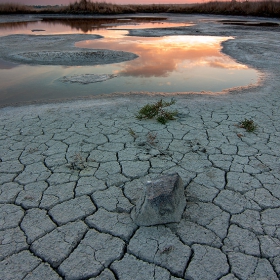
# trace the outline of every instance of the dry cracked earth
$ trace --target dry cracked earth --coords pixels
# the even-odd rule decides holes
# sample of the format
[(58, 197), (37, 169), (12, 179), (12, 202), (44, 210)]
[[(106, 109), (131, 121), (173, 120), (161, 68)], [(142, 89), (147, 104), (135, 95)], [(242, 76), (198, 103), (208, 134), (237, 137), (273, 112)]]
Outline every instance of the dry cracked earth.
[[(162, 125), (153, 120), (137, 120), (134, 116), (143, 105), (159, 100), (157, 96), (127, 95), (57, 104), (37, 105), (0, 109), (0, 279), (48, 280), (65, 279), (98, 279), (109, 280), (154, 279), (163, 280), (188, 279), (192, 280), (213, 279), (231, 280), (238, 279), (280, 279), (280, 172), (279, 147), (280, 125), (279, 66), (280, 56), (278, 31), (261, 28), (226, 27), (203, 21), (185, 32), (216, 33), (228, 32), (237, 38), (224, 43), (224, 51), (240, 61), (255, 67), (262, 73), (259, 87), (240, 89), (221, 95), (182, 95), (174, 96), (177, 101), (173, 108), (179, 111), (178, 119)], [(130, 213), (140, 195), (145, 182), (158, 176), (178, 172), (184, 182), (187, 204), (180, 223), (139, 228), (130, 218)], [(254, 120), (258, 128), (253, 132), (248, 132), (238, 125), (245, 118)]]

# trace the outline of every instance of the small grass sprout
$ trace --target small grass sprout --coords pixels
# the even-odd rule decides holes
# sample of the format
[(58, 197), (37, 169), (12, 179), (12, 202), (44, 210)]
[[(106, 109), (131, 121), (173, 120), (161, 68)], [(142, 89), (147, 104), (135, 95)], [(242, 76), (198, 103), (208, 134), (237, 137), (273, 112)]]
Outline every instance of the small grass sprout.
[(130, 127), (128, 131), (131, 136), (135, 139), (138, 137), (134, 130), (131, 128)]
[(76, 153), (73, 157), (73, 162), (71, 162), (69, 166), (71, 170), (76, 170), (80, 171), (86, 168), (86, 159), (85, 161), (80, 153)]
[(163, 124), (166, 124), (168, 120), (174, 120), (175, 118), (178, 114), (177, 110), (173, 111), (168, 111), (164, 109), (163, 109), (176, 103), (177, 102), (173, 99), (172, 98), (170, 102), (163, 101), (161, 98), (160, 100), (153, 104), (148, 104), (141, 108), (138, 113), (136, 117), (138, 119), (150, 119), (154, 118), (159, 122)]
[(244, 120), (240, 123), (240, 127), (246, 129), (247, 132), (252, 132), (256, 130), (257, 126), (254, 122), (253, 120), (249, 120), (245, 118), (245, 120)]

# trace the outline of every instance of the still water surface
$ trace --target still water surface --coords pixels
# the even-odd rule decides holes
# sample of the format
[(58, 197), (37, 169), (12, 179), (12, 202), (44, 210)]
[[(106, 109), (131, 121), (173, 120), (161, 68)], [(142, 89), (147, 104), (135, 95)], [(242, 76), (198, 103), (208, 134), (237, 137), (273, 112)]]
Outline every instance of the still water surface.
[[(23, 23), (0, 24), (0, 36), (6, 36), (12, 34), (50, 35), (55, 34), (96, 34), (103, 35), (102, 39), (77, 42), (75, 46), (79, 48), (120, 50), (136, 53), (139, 57), (131, 61), (106, 65), (88, 66), (58, 66), (20, 65), (0, 60), (0, 105), (11, 104), (25, 102), (75, 98), (80, 97), (118, 92), (199, 92), (206, 91), (219, 92), (224, 89), (256, 83), (258, 75), (257, 71), (239, 63), (220, 52), (222, 42), (234, 38), (207, 36), (180, 36), (152, 37), (139, 37), (129, 36), (126, 29), (141, 28), (162, 28), (192, 25), (189, 23), (166, 23), (163, 19), (143, 18), (125, 19), (100, 19), (96, 20), (86, 19), (46, 19), (42, 21)], [(114, 74), (118, 77), (106, 81), (84, 85), (73, 83), (62, 83), (59, 78), (78, 74)]]

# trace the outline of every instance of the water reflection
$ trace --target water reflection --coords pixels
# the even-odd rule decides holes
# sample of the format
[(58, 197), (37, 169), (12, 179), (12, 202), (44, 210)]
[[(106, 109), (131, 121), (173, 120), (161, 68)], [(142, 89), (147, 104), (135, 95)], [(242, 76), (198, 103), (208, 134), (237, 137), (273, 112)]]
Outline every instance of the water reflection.
[(94, 34), (100, 30), (104, 30), (108, 28), (113, 29), (119, 29), (123, 28), (127, 29), (138, 28), (140, 24), (142, 28), (156, 28), (160, 27), (163, 28), (171, 27), (188, 26), (192, 24), (188, 23), (180, 23), (162, 22), (167, 19), (163, 17), (146, 17), (116, 18), (64, 18), (46, 17), (41, 20), (28, 22), (6, 23), (0, 23), (0, 36), (4, 36), (14, 34), (37, 34), (32, 30), (45, 30), (44, 35), (55, 34), (70, 34), (77, 33), (90, 34)]
[[(60, 25), (69, 27), (73, 30), (81, 31), (84, 33), (89, 33), (95, 30), (106, 29), (104, 28), (111, 27), (111, 28), (118, 27), (124, 24), (124, 26), (128, 24), (128, 21), (130, 26), (132, 24), (137, 25), (145, 23), (154, 24), (150, 22), (153, 20), (166, 20), (166, 18), (155, 17), (123, 18), (122, 21), (120, 19), (116, 18), (98, 18), (92, 19), (78, 18), (72, 19), (74, 18), (59, 18), (61, 19), (54, 18), (48, 17), (50, 18), (44, 18), (42, 22), (47, 23), (50, 25)], [(178, 25), (182, 25), (182, 22), (181, 24)]]
[(20, 65), (11, 62), (0, 59), (0, 69), (6, 69), (6, 70), (15, 68), (16, 67)]
[(221, 42), (234, 38), (228, 37), (200, 36), (168, 36), (170, 37), (156, 38), (130, 37), (124, 37), (121, 43), (115, 38), (109, 38), (98, 40), (93, 40), (78, 42), (75, 46), (82, 48), (86, 48), (107, 49), (129, 51), (138, 54), (139, 58), (135, 60), (127, 62), (116, 74), (125, 76), (142, 77), (166, 77), (172, 72), (183, 68), (188, 69), (199, 66), (207, 66), (216, 68), (233, 69), (247, 69), (247, 66), (237, 63), (227, 56), (220, 52), (221, 46)]
[[(251, 83), (255, 83), (257, 79), (257, 71), (237, 63), (229, 57), (220, 52), (222, 42), (233, 38), (229, 37), (191, 36), (170, 36), (158, 38), (151, 38), (127, 36), (129, 32), (125, 29), (138, 28), (173, 27), (192, 24), (190, 23), (171, 23), (159, 21), (159, 18), (130, 18), (66, 19), (53, 19), (49, 18), (41, 21), (17, 23), (0, 24), (0, 36), (15, 34), (47, 35), (83, 33), (103, 35), (104, 39), (77, 42), (76, 47), (80, 48), (107, 49), (132, 52), (138, 55), (137, 59), (131, 61), (104, 65), (76, 67), (71, 66), (65, 67), (61, 66), (19, 65), (0, 60), (0, 106), (22, 102), (28, 102), (36, 100), (43, 100), (77, 98), (92, 95), (109, 94), (115, 92), (162, 92), (166, 93), (183, 92), (199, 92), (206, 91), (219, 92), (224, 89), (239, 86), (246, 86)], [(79, 75), (86, 74), (117, 74), (116, 78), (104, 82), (85, 85), (61, 83), (60, 78), (64, 76)], [(35, 29), (44, 29), (46, 32), (31, 32)]]

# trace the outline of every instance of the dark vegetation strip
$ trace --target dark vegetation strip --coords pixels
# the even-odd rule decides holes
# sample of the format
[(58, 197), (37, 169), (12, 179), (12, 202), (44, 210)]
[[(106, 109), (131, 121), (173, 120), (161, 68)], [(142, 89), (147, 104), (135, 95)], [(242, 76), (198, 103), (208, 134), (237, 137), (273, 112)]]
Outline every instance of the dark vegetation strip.
[(280, 2), (267, 0), (265, 1), (256, 1), (252, 2), (248, 1), (240, 2), (235, 0), (223, 2), (221, 1), (213, 1), (205, 3), (191, 4), (173, 4), (167, 5), (163, 4), (141, 5), (132, 4), (130, 5), (118, 5), (105, 2), (92, 2), (89, 0), (81, 0), (70, 4), (67, 6), (48, 6), (44, 7), (36, 6), (27, 6), (25, 5), (8, 3), (4, 4), (0, 4), (0, 14), (31, 14), (29, 13), (38, 14), (42, 13), (53, 14), (116, 14), (139, 13), (179, 13), (192, 14), (196, 13), (203, 14), (236, 15), (273, 17), (280, 18)]

